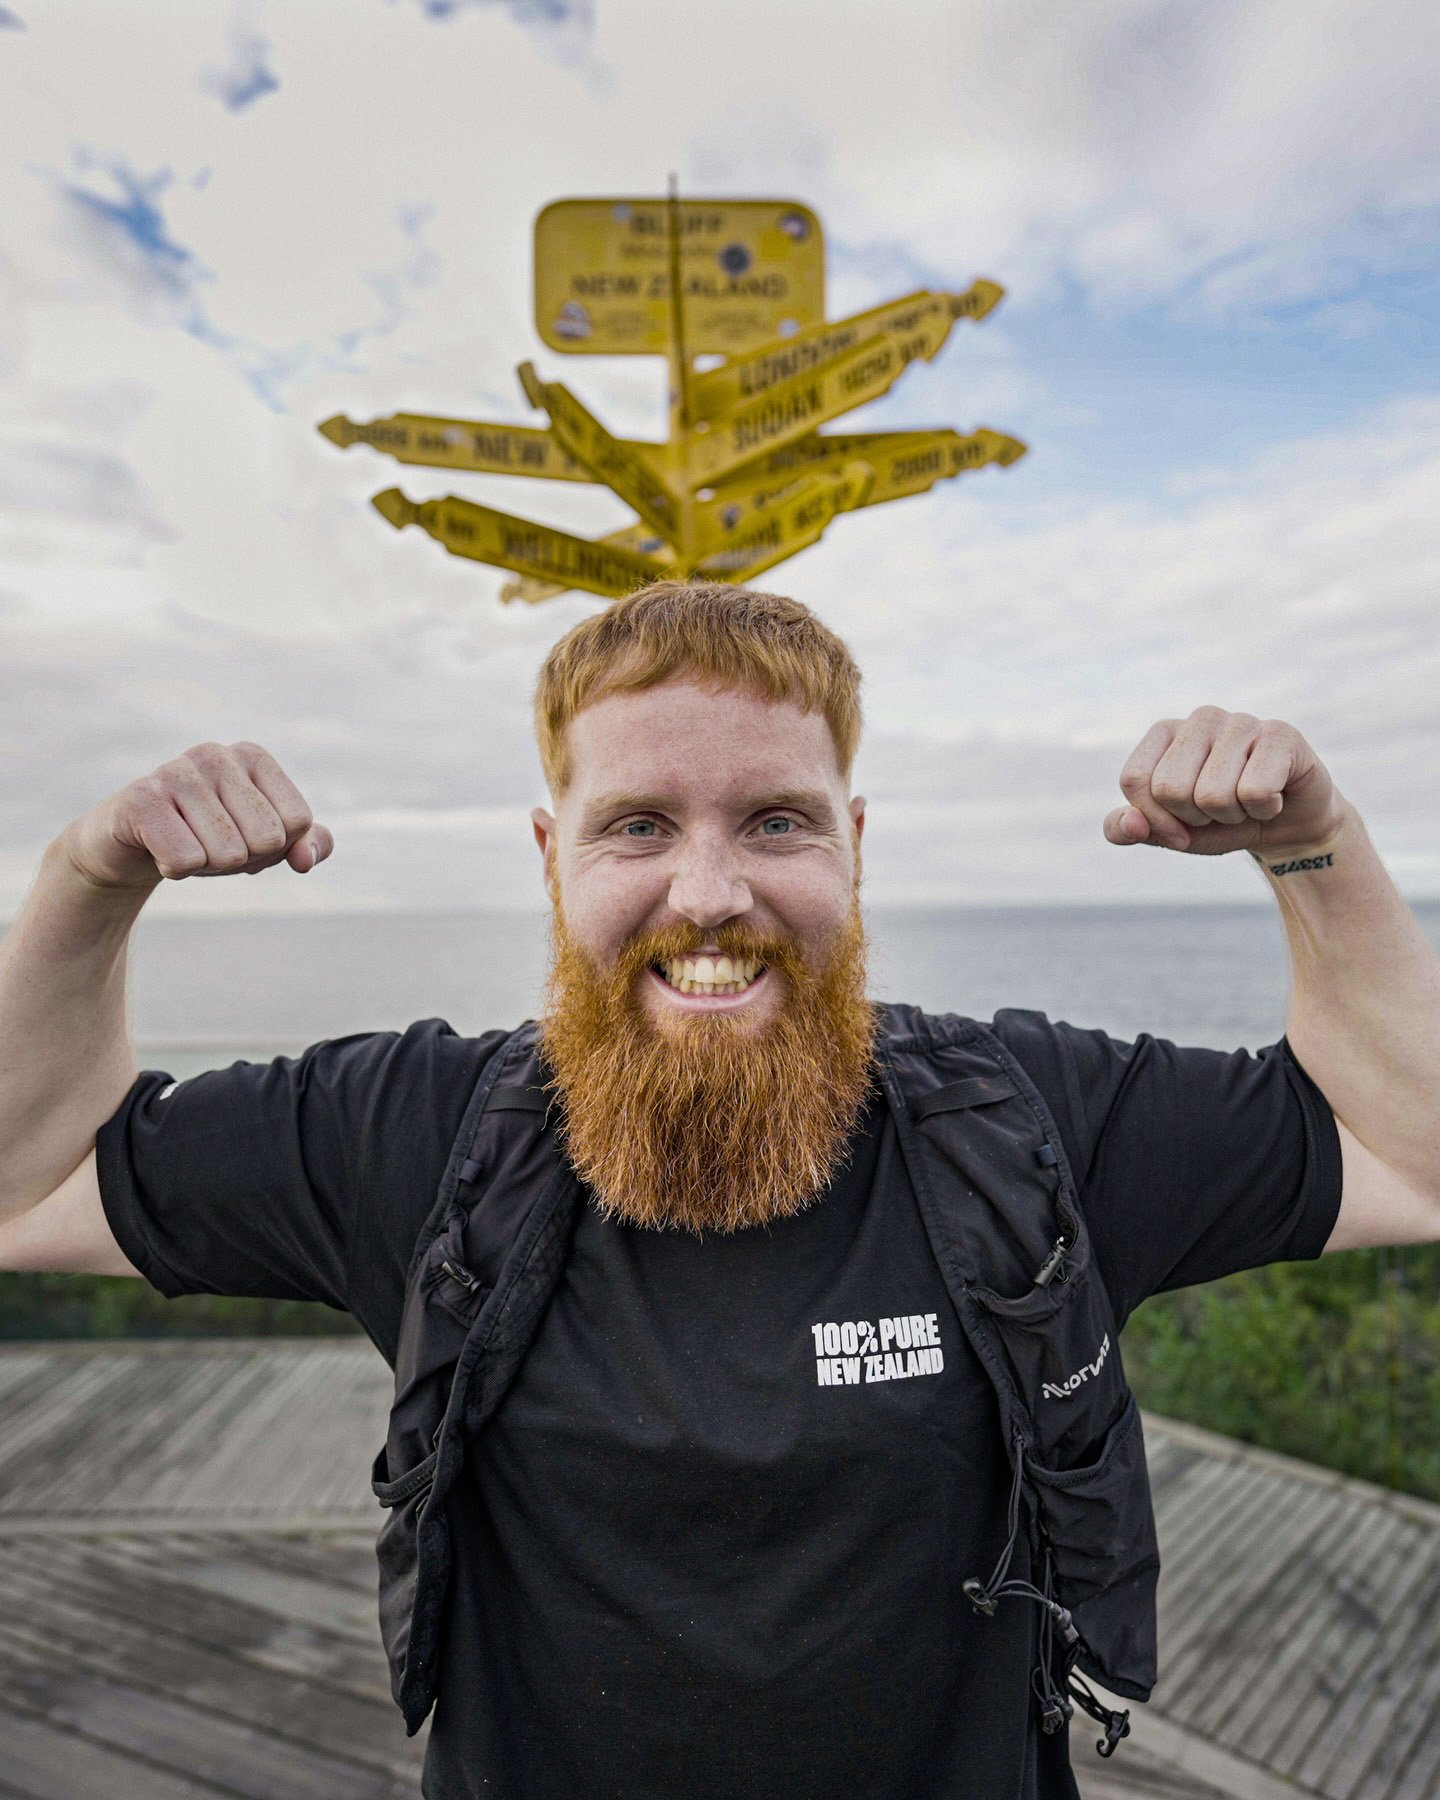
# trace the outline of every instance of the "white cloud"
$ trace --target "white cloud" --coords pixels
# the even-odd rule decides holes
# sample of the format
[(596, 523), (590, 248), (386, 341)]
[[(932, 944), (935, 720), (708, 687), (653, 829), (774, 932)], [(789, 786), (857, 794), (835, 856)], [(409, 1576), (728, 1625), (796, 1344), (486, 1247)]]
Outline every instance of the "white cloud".
[[(918, 0), (902, 11), (861, 0), (739, 0), (718, 32), (709, 0), (631, 0), (597, 9), (556, 0), (311, 1), (289, 10), (195, 0), (153, 31), (97, 32), (94, 7), (55, 8), (5, 37), (0, 240), (0, 744), (36, 775), (0, 801), (0, 908), (19, 897), (44, 839), (83, 806), (201, 738), (271, 741), (346, 834), (320, 880), (192, 884), (175, 906), (534, 903), (526, 808), (542, 796), (527, 724), (528, 685), (547, 645), (594, 601), (505, 610), (494, 602), (502, 578), (381, 523), (368, 497), (396, 480), (417, 498), (453, 491), (588, 532), (627, 517), (611, 495), (412, 470), (319, 440), (314, 421), (406, 409), (530, 420), (513, 365), (535, 350), (527, 265), (534, 212), (559, 193), (658, 191), (672, 167), (691, 188), (798, 194), (818, 206), (830, 232), (832, 313), (930, 281), (996, 274), (1012, 295), (994, 323), (960, 331), (931, 399), (1004, 429), (1021, 403), (1038, 419), (1036, 461), (837, 523), (823, 545), (770, 579), (811, 602), (853, 641), (865, 669), (872, 731), (860, 772), (873, 791), (868, 874), (877, 897), (1171, 896), (1251, 890), (1241, 870), (1105, 846), (1098, 831), (1121, 759), (1151, 719), (1209, 700), (1294, 719), (1332, 762), (1417, 891), (1436, 891), (1434, 827), (1410, 768), (1435, 766), (1436, 403), (1370, 406), (1350, 431), (1300, 434), (1262, 453), (1177, 463), (1145, 505), (1105, 496), (1106, 419), (1095, 419), (1097, 476), (1084, 499), (1039, 484), (1044, 429), (1075, 418), (1076, 401), (1025, 369), (1021, 323), (1057, 300), (1122, 317), (1149, 306), (1223, 334), (1271, 302), (1309, 308), (1338, 357), (1384, 336), (1367, 279), (1420, 266), (1440, 187), (1433, 165), (1440, 45), (1401, 0), (1195, 8), (1174, 1)], [(660, 431), (664, 380), (658, 362), (540, 357), (623, 431)], [(216, 106), (266, 70), (283, 76), (261, 105)]]

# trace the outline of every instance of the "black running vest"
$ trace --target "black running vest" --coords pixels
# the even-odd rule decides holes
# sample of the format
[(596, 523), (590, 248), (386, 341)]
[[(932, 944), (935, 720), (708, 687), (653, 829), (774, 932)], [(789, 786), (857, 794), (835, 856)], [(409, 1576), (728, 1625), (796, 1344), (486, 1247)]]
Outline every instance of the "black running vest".
[[(876, 1062), (921, 1217), (963, 1329), (995, 1389), (1012, 1469), (1007, 1542), (991, 1574), (963, 1582), (972, 1606), (992, 1616), (1000, 1598), (1024, 1598), (1042, 1607), (1039, 1658), (1033, 1679), (1042, 1730), (1056, 1731), (1079, 1705), (1107, 1728), (1097, 1747), (1106, 1756), (1129, 1730), (1128, 1712), (1111, 1711), (1075, 1673), (1077, 1666), (1115, 1692), (1144, 1702), (1156, 1681), (1155, 1592), (1160, 1563), (1138, 1406), (1123, 1374), (1112, 1307), (1092, 1257), (1071, 1168), (1047, 1105), (1022, 1067), (983, 1023), (877, 1002)], [(447, 1508), (467, 1447), (495, 1412), (533, 1339), (563, 1266), (583, 1187), (556, 1140), (534, 1021), (525, 1022), (490, 1056), (473, 1092), (408, 1272), (387, 1441), (373, 1462), (372, 1489), (390, 1513), (379, 1536), (380, 1619), (395, 1698), (414, 1736), (435, 1700), (452, 1558)], [(1022, 1508), (1039, 1586), (1006, 1576), (1022, 1524)]]

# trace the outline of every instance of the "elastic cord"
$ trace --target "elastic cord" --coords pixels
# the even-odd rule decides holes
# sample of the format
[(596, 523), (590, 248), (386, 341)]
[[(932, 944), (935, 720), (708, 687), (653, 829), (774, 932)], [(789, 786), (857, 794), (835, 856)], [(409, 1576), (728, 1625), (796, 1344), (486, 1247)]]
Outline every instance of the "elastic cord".
[[(1018, 1430), (1013, 1435), (1013, 1476), (1007, 1512), (1007, 1539), (989, 1579), (983, 1583), (971, 1576), (961, 1586), (976, 1611), (992, 1616), (1001, 1597), (1029, 1598), (1043, 1608), (1039, 1659), (1031, 1675), (1031, 1685), (1040, 1706), (1042, 1729), (1051, 1734), (1074, 1716), (1072, 1694), (1087, 1713), (1106, 1726), (1106, 1737), (1096, 1743), (1100, 1755), (1110, 1757), (1120, 1739), (1129, 1734), (1129, 1712), (1108, 1710), (1074, 1671), (1074, 1662), (1082, 1643), (1069, 1610), (1055, 1598), (1053, 1554), (1048, 1538), (1041, 1531), (1043, 1591), (1024, 1579), (1006, 1579), (1019, 1534), (1021, 1489), (1024, 1465), (1024, 1440)], [(1058, 1627), (1064, 1647), (1064, 1670), (1068, 1693), (1056, 1687), (1053, 1677), (1053, 1633)]]

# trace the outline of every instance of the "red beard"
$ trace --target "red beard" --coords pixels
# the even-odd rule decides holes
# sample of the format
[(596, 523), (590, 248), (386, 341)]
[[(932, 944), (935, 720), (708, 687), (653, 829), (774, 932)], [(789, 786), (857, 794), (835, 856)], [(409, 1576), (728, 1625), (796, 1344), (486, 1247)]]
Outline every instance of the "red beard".
[(789, 940), (763, 937), (741, 923), (723, 926), (709, 936), (722, 955), (758, 958), (782, 985), (780, 1009), (768, 1024), (753, 1030), (743, 1011), (680, 1014), (663, 1030), (646, 1014), (639, 992), (651, 964), (694, 952), (703, 938), (694, 925), (678, 925), (632, 940), (607, 973), (571, 936), (554, 886), (550, 969), (539, 1039), (560, 1099), (560, 1135), (570, 1161), (591, 1188), (601, 1212), (635, 1225), (729, 1232), (794, 1214), (821, 1196), (841, 1163), (868, 1091), (876, 1027), (875, 1007), (865, 998), (867, 941), (858, 905), (858, 883), (846, 921), (818, 972)]

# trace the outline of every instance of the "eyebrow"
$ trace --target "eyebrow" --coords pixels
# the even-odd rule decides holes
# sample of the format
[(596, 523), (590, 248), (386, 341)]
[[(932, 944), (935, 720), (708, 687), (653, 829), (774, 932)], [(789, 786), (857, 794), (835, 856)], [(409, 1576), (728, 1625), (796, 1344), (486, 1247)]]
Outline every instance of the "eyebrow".
[[(835, 814), (829, 797), (821, 790), (786, 789), (771, 792), (747, 804), (745, 813), (767, 809), (786, 808), (807, 813), (823, 827), (834, 826)], [(636, 791), (614, 793), (600, 797), (589, 805), (582, 816), (582, 828), (591, 828), (603, 817), (643, 811), (665, 811), (673, 802), (662, 795)]]

